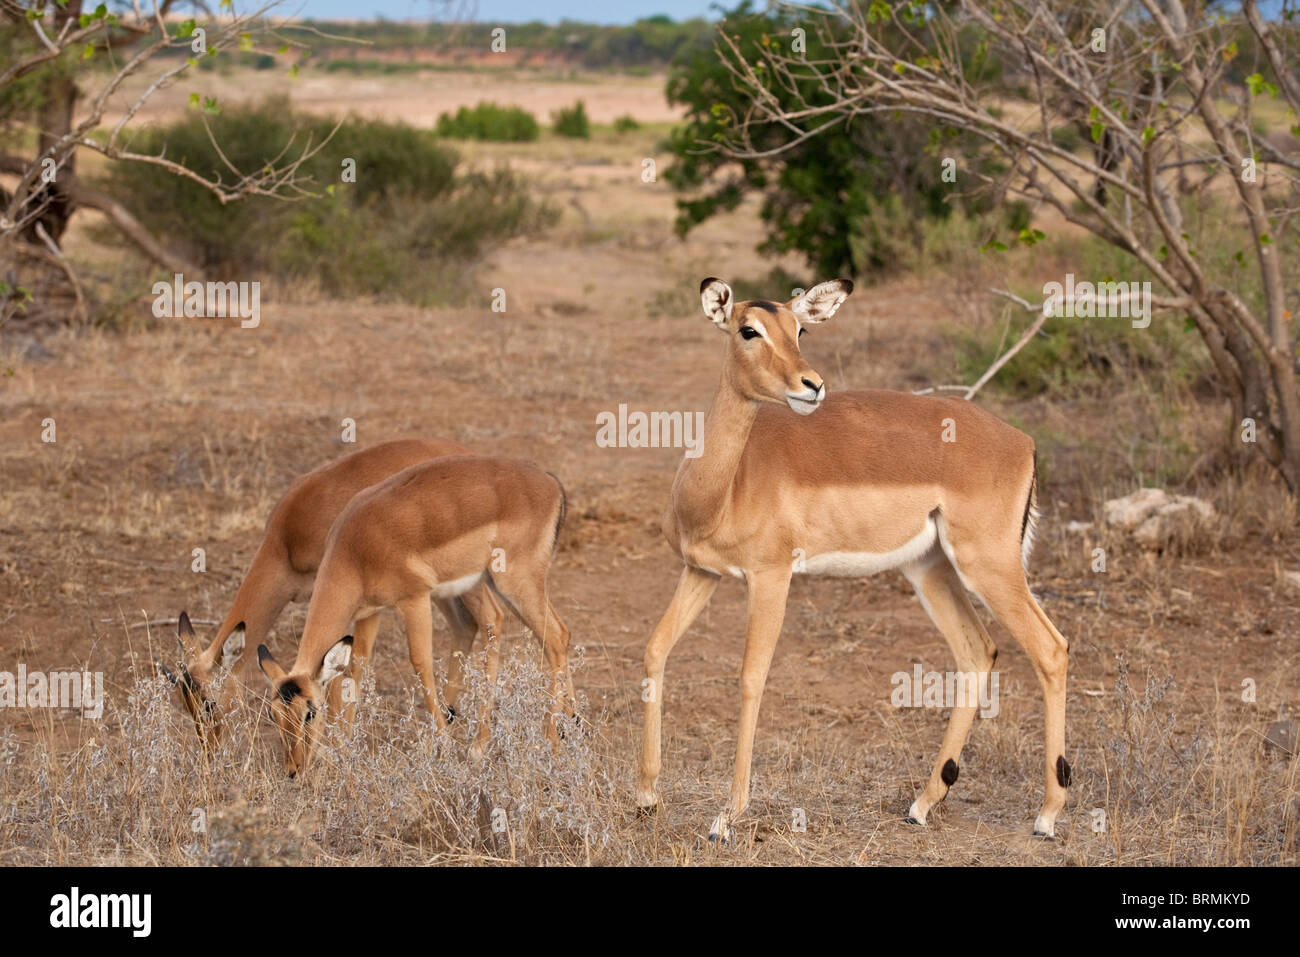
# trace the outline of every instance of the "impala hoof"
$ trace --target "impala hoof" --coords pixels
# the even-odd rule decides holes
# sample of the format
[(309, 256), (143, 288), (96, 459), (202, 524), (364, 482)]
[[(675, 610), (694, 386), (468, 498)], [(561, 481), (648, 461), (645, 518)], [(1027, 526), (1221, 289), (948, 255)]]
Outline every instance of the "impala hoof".
[(1050, 841), (1054, 842), (1056, 839), (1054, 835), (1038, 830), (1034, 830), (1031, 835), (1038, 838), (1040, 838), (1045, 841)]
[(656, 815), (659, 810), (659, 804), (655, 804), (636, 807), (636, 819), (647, 819)]
[(725, 811), (717, 817), (711, 826), (708, 837), (710, 843), (731, 844), (735, 835), (734, 829), (729, 822)]
[(914, 801), (910, 807), (904, 819), (905, 823), (921, 827), (926, 827), (927, 812), (922, 812), (919, 807), (919, 802)]
[(445, 706), (444, 711), (447, 723), (450, 724), (455, 722), (457, 715), (456, 709), (452, 706)]

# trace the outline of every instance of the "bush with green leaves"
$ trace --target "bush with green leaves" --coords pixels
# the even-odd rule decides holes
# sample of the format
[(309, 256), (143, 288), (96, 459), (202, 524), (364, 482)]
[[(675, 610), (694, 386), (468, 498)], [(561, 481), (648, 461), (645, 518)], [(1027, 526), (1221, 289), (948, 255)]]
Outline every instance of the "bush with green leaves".
[(518, 107), (504, 107), (488, 102), (482, 102), (471, 108), (462, 106), (454, 114), (444, 113), (439, 116), (435, 127), (437, 136), (458, 139), (470, 139), (503, 142), (526, 142), (538, 139), (540, 129), (536, 119), (528, 112)]
[[(1030, 345), (1020, 351), (1000, 370), (987, 388), (1012, 396), (1031, 397), (1049, 392), (1058, 396), (1113, 394), (1115, 381), (1132, 385), (1142, 380), (1156, 390), (1211, 391), (1212, 370), (1189, 318), (1166, 312), (1151, 319), (1148, 327), (1134, 329), (1131, 318), (1050, 317)], [(960, 381), (974, 382), (1037, 318), (1018, 306), (1008, 306), (1006, 321), (980, 328), (958, 327), (951, 329)], [(1067, 271), (1092, 282), (1149, 282), (1153, 278), (1138, 262), (1116, 248), (1090, 237), (1061, 247), (1057, 255), (1067, 257)], [(1029, 302), (1043, 300), (1042, 290), (1028, 287), (1017, 290)], [(981, 255), (1006, 256), (1007, 252), (989, 250)], [(1206, 247), (1206, 256), (1223, 254), (1215, 248)]]
[(634, 117), (629, 114), (625, 114), (615, 119), (613, 126), (615, 132), (621, 134), (635, 131), (641, 129), (641, 124)]
[(562, 108), (552, 114), (553, 129), (557, 135), (573, 138), (590, 138), (590, 123), (583, 101), (579, 100), (573, 107)]
[(310, 279), (328, 294), (346, 296), (374, 295), (424, 303), (445, 301), (464, 272), (489, 246), (545, 226), (550, 211), (533, 199), (523, 180), (507, 170), (457, 173), (458, 155), (428, 131), (384, 121), (349, 118), (335, 128), (336, 120), (295, 114), (285, 99), (276, 99), (206, 117), (211, 137), (198, 113), (168, 125), (145, 128), (135, 137), (132, 148), (164, 156), (204, 175), (232, 175), (224, 160), (243, 172), (260, 167), (289, 148), (288, 156), (325, 143), (299, 170), (299, 178), (312, 194), (292, 202), (260, 196), (223, 206), (209, 191), (150, 164), (118, 164), (109, 175), (112, 192), (150, 230), (163, 237), (210, 273)]
[[(803, 253), (818, 275), (858, 277), (889, 271), (915, 260), (925, 241), (925, 221), (946, 219), (958, 205), (970, 214), (991, 211), (995, 204), (990, 196), (959, 198), (961, 191), (942, 179), (943, 159), (951, 156), (963, 168), (963, 182), (973, 182), (972, 174), (997, 175), (991, 162), (972, 172), (962, 157), (972, 152), (957, 134), (941, 135), (924, 116), (898, 113), (860, 117), (795, 146), (775, 159), (736, 161), (715, 147), (733, 137), (738, 122), (751, 110), (709, 36), (681, 53), (670, 72), (667, 91), (670, 101), (687, 107), (686, 123), (673, 131), (668, 145), (676, 160), (666, 173), (669, 182), (685, 195), (678, 203), (677, 229), (681, 235), (718, 213), (736, 209), (749, 193), (763, 197), (760, 215), (769, 228), (759, 250), (768, 254)], [(747, 0), (725, 15), (726, 32), (749, 63), (761, 62), (757, 51), (790, 45), (793, 30), (801, 25), (797, 12), (778, 7), (758, 15)], [(813, 79), (791, 88), (772, 81), (768, 91), (791, 108), (824, 104), (828, 95)], [(790, 142), (789, 129), (771, 122), (749, 130), (755, 149), (771, 150)], [(829, 55), (823, 37), (807, 30), (806, 55), (810, 62)], [(996, 69), (970, 54), (972, 76), (985, 76)]]

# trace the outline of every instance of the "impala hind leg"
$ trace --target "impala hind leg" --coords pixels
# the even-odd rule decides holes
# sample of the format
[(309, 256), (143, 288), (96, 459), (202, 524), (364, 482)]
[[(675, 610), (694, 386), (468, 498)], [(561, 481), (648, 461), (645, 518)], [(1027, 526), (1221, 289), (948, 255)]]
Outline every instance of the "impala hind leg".
[(955, 684), (959, 697), (952, 708), (948, 725), (929, 779), (922, 793), (911, 805), (906, 821), (924, 826), (929, 811), (944, 798), (958, 777), (961, 753), (975, 717), (981, 698), (988, 686), (989, 675), (997, 655), (995, 645), (976, 613), (954, 568), (941, 553), (936, 553), (929, 561), (903, 570), (932, 621), (943, 635), (955, 659), (959, 677)]
[(493, 576), (493, 585), (527, 627), (538, 638), (552, 676), (551, 694), (556, 706), (556, 713), (547, 717), (547, 736), (557, 743), (561, 735), (557, 722), (559, 714), (572, 718), (576, 716), (572, 681), (567, 668), (567, 653), (571, 635), (547, 598), (544, 576), (523, 574), (509, 575), (502, 573)]
[(643, 742), (636, 791), (637, 813), (644, 815), (654, 811), (658, 804), (657, 783), (661, 768), (661, 728), (665, 665), (668, 655), (708, 602), (721, 577), (702, 569), (686, 566), (681, 575), (673, 598), (649, 640), (644, 654), (645, 678), (642, 684), (642, 698), (645, 703)]
[(408, 599), (398, 604), (398, 608), (403, 617), (407, 634), (411, 664), (423, 688), (426, 707), (433, 718), (439, 733), (446, 729), (446, 718), (439, 702), (433, 662), (432, 635), (432, 610), (428, 595), (421, 595), (415, 598)]
[(1033, 664), (1041, 685), (1045, 707), (1045, 799), (1034, 826), (1035, 835), (1052, 838), (1056, 819), (1064, 806), (1072, 771), (1065, 757), (1065, 715), (1068, 662), (1068, 642), (1055, 627), (1030, 592), (1018, 557), (1013, 562), (1009, 560), (1000, 567), (979, 570), (963, 567), (969, 581), (998, 620), (1022, 646)]
[(710, 841), (730, 841), (734, 835), (734, 824), (749, 803), (752, 752), (760, 704), (770, 665), (783, 623), (791, 574), (790, 568), (747, 573), (748, 597), (748, 632), (740, 680), (741, 710), (737, 743), (737, 754), (732, 786), (727, 804), (714, 821), (709, 832)]

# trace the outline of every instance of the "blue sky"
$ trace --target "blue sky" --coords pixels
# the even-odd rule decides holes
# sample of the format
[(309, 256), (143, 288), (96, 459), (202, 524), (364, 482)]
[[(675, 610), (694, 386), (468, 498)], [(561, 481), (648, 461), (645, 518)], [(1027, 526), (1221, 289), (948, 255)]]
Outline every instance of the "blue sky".
[[(666, 14), (678, 20), (699, 16), (714, 17), (709, 10), (713, 0), (477, 0), (473, 17), (478, 22), (519, 22), (538, 20), (553, 23), (565, 19), (606, 24), (625, 24), (650, 15)], [(300, 15), (319, 18), (371, 19), (378, 13), (389, 19), (428, 19), (437, 7), (428, 0), (286, 0), (277, 10), (283, 14), (301, 11)], [(734, 6), (734, 0), (725, 5)]]

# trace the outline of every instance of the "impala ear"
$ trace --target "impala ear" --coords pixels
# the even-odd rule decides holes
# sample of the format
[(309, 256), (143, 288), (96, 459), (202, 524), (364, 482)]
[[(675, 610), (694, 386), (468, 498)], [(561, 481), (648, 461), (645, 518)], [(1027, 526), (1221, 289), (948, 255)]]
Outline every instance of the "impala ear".
[(700, 286), (702, 304), (705, 315), (713, 321), (718, 327), (723, 327), (730, 318), (734, 303), (734, 294), (730, 286), (725, 282), (719, 279), (711, 277), (704, 279)]
[(331, 647), (324, 657), (317, 680), (323, 687), (346, 670), (351, 660), (353, 636), (348, 635)]
[(275, 660), (266, 646), (263, 644), (258, 646), (257, 650), (259, 667), (263, 673), (272, 684), (285, 676), (284, 670)]
[(225, 640), (222, 646), (220, 663), (219, 667), (223, 671), (227, 671), (234, 667), (244, 652), (246, 639), (245, 624), (241, 621)]
[(853, 290), (854, 286), (851, 280), (837, 279), (819, 283), (790, 301), (789, 307), (800, 320), (809, 323), (819, 323), (833, 316), (839, 307)]
[(177, 620), (177, 635), (178, 645), (183, 654), (189, 658), (197, 658), (201, 653), (196, 638), (196, 634), (190, 619), (186, 611), (181, 611)]

